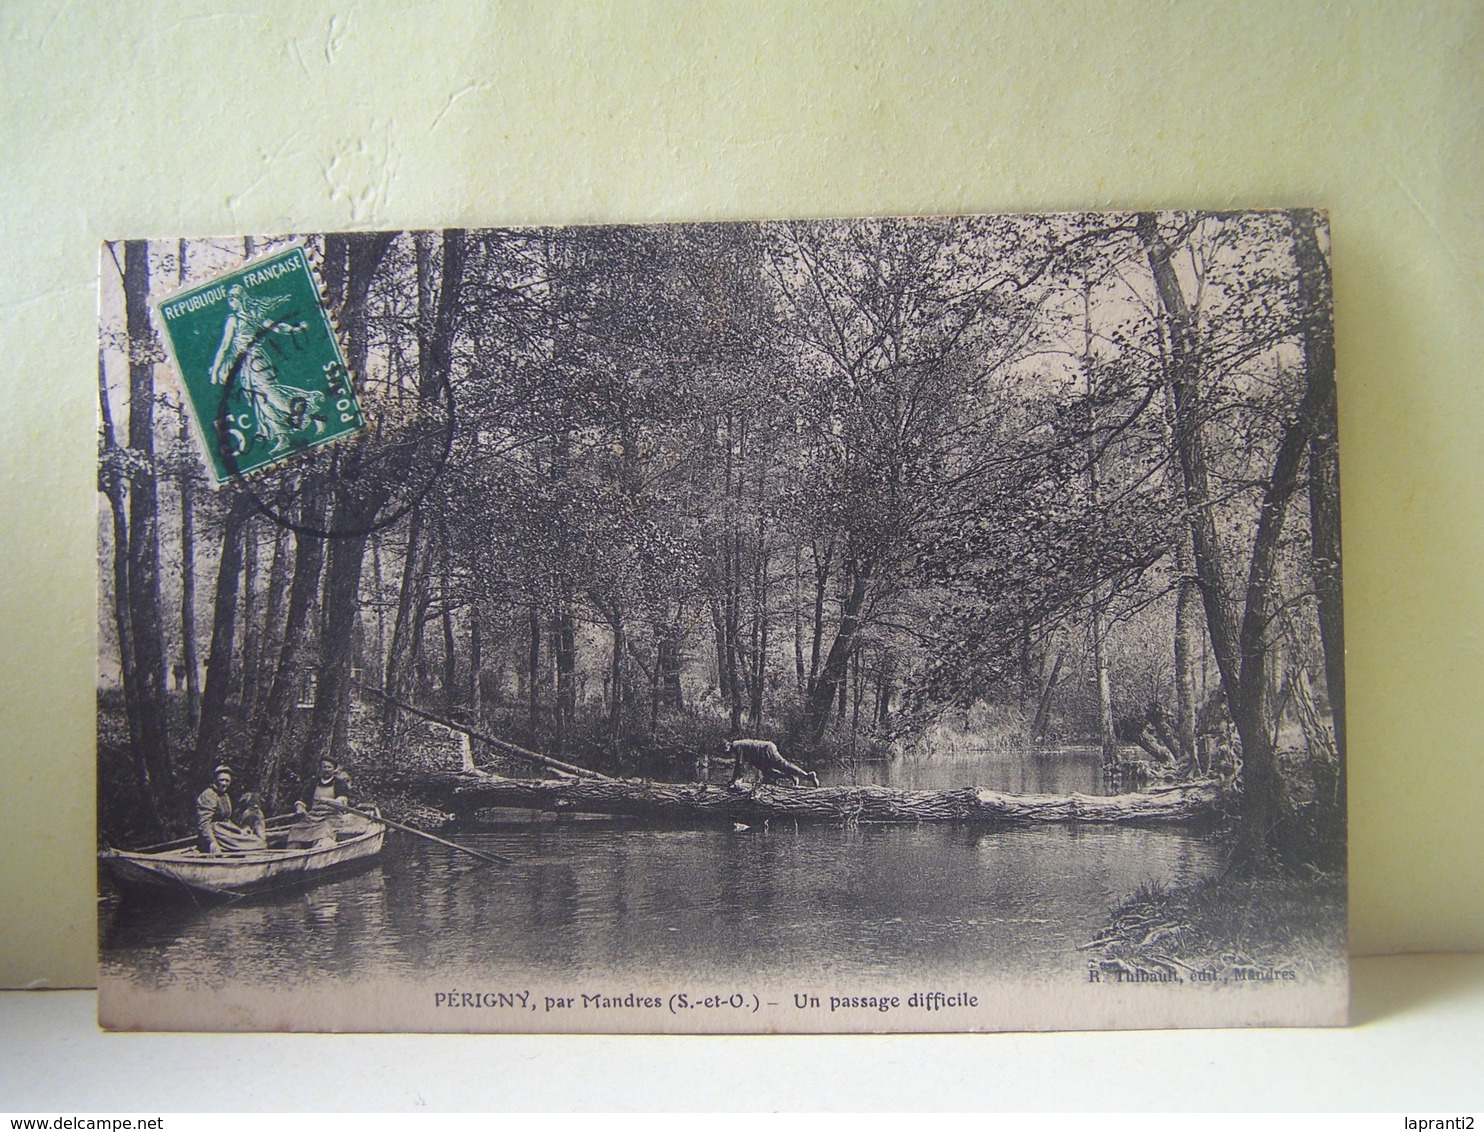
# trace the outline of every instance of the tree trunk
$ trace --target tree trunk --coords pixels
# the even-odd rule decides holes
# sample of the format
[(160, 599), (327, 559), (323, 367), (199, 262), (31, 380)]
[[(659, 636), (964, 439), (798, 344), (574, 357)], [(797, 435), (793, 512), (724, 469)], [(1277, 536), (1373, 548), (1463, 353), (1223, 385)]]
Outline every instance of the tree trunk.
[(1032, 645), (1030, 620), (1026, 618), (1023, 622), (1019, 642), (1019, 657), (1017, 687), (1017, 708), (1023, 720), (1025, 717), (1036, 671), (1034, 651)]
[(259, 548), (256, 530), (250, 528), (243, 542), (242, 571), (243, 640), (241, 670), (241, 703), (244, 716), (252, 712), (257, 696), (257, 674), (261, 666), (263, 622), (258, 603)]
[(554, 648), (557, 677), (556, 702), (559, 727), (564, 738), (570, 734), (576, 715), (576, 641), (575, 618), (566, 602), (555, 618)]
[(1339, 766), (1340, 758), (1335, 739), (1325, 725), (1323, 715), (1316, 704), (1308, 671), (1303, 665), (1298, 665), (1290, 685), (1295, 711), (1303, 731), (1311, 759), (1335, 768)]
[[(425, 333), (420, 342), (420, 395), (426, 399), (433, 399), (451, 374), (454, 339), (456, 335), (467, 252), (466, 234), (460, 229), (445, 229), (442, 234), (442, 259), (437, 301), (430, 326), (420, 322), (420, 327)], [(420, 292), (420, 313), (425, 310)]]
[(98, 358), (99, 401), (102, 438), (99, 485), (109, 501), (112, 523), (113, 551), (112, 560), (113, 610), (119, 646), (120, 678), (123, 691), (135, 774), (141, 802), (147, 812), (154, 813), (153, 797), (150, 791), (148, 768), (138, 754), (143, 748), (138, 730), (140, 721), (138, 671), (133, 645), (133, 631), (130, 610), (128, 568), (129, 559), (126, 484), (122, 449), (117, 443), (108, 393), (104, 351), (100, 347)]
[(734, 530), (728, 536), (727, 594), (725, 604), (725, 620), (727, 682), (731, 691), (730, 706), (730, 731), (734, 734), (739, 733), (744, 697), (747, 690), (742, 676), (739, 654), (742, 647), (739, 637), (741, 620), (741, 563), (740, 534)]
[(458, 700), (457, 659), (454, 625), (447, 587), (448, 578), (445, 570), (445, 581), (444, 597), (440, 618), (443, 640), (443, 668), (441, 684), (445, 703), (452, 707)]
[(1106, 648), (1101, 583), (1094, 590), (1090, 612), (1090, 632), (1092, 644), (1094, 674), (1097, 696), (1099, 741), (1102, 752), (1106, 755), (1111, 754), (1116, 744), (1111, 695), (1111, 685)]
[[(444, 231), (441, 283), (434, 288), (435, 234), (421, 231), (415, 238), (419, 397), (435, 398), (449, 374), (466, 249), (463, 231)], [(384, 686), (394, 697), (406, 695), (421, 641), (421, 610), (425, 607), (428, 593), (426, 519), (420, 506), (414, 507), (409, 522), (402, 578), (385, 669)], [(396, 731), (396, 711), (388, 704), (382, 712), (381, 729), (383, 746), (392, 745)]]
[[(1261, 717), (1261, 680), (1254, 698), (1243, 687), (1243, 672), (1236, 613), (1226, 598), (1202, 433), (1198, 348), (1193, 319), (1171, 262), (1171, 250), (1158, 231), (1154, 215), (1146, 213), (1139, 216), (1138, 228), (1168, 323), (1177, 453), (1182, 473), (1194, 561), (1210, 637), (1229, 708), (1242, 745), (1244, 775), (1241, 814), (1242, 839), (1249, 849), (1265, 847), (1273, 821), (1272, 750), (1267, 728)], [(1272, 515), (1271, 508), (1264, 506), (1264, 517)]]
[(851, 726), (853, 731), (859, 730), (860, 718), (860, 708), (864, 690), (864, 679), (862, 671), (861, 650), (858, 643), (853, 652), (851, 663)]
[(1216, 783), (1201, 782), (1137, 793), (1110, 796), (1005, 794), (971, 787), (942, 791), (896, 789), (880, 786), (845, 786), (823, 787), (759, 786), (752, 790), (710, 788), (698, 784), (585, 778), (557, 780), (487, 779), (475, 782), (451, 775), (439, 780), (447, 789), (437, 800), (462, 813), (486, 807), (524, 807), (551, 811), (641, 815), (712, 821), (815, 820), (835, 823), (874, 822), (952, 822), (994, 825), (1046, 823), (1079, 824), (1199, 824), (1217, 818), (1222, 798)]
[(860, 626), (860, 616), (868, 592), (874, 564), (868, 559), (861, 562), (850, 572), (851, 586), (843, 606), (840, 625), (813, 690), (808, 707), (809, 735), (815, 743), (821, 739), (828, 725), (830, 711), (844, 683), (847, 663), (855, 645), (856, 634)]
[[(288, 608), (278, 660), (254, 742), (255, 761), (259, 769), (259, 788), (271, 809), (277, 801), (277, 791), (286, 753), (285, 747), (291, 712), (307, 672), (307, 661), (311, 653), (311, 617), (323, 567), (326, 540), (320, 534), (296, 532), (293, 578), (290, 585)], [(300, 514), (300, 525), (313, 530), (323, 527), (326, 509), (321, 485), (311, 485)]]
[(419, 718), (434, 722), (475, 739), (503, 753), (524, 761), (568, 775), (587, 779), (608, 780), (608, 776), (588, 768), (561, 761), (503, 740), (443, 716), (422, 709), (370, 687), (362, 686), (362, 690), (380, 699), (395, 709), (399, 709)]
[(879, 661), (877, 677), (877, 693), (874, 720), (879, 727), (886, 727), (890, 720), (896, 662), (894, 653), (889, 650), (883, 650)]
[(728, 672), (726, 662), (726, 638), (724, 617), (720, 598), (712, 594), (708, 600), (708, 607), (711, 617), (716, 658), (717, 682), (718, 695), (723, 706), (732, 703), (733, 692), (728, 682)]
[(1312, 553), (1319, 626), (1325, 661), (1325, 679), (1338, 751), (1339, 795), (1343, 802), (1345, 785), (1345, 693), (1340, 504), (1340, 480), (1337, 443), (1337, 412), (1330, 270), (1319, 236), (1326, 222), (1313, 212), (1294, 216), (1295, 248), (1299, 274), (1299, 299), (1303, 314), (1302, 333), (1306, 370), (1310, 387), (1315, 390), (1314, 413), (1309, 449), (1309, 505)]
[(1034, 740), (1040, 740), (1045, 736), (1049, 728), (1049, 717), (1063, 659), (1062, 654), (1058, 653), (1054, 656), (1052, 665), (1044, 680), (1038, 696), (1036, 713), (1032, 725), (1030, 737)]
[(1169, 322), (1171, 370), (1175, 407), (1177, 449), (1183, 476), (1195, 564), (1209, 632), (1228, 707), (1242, 746), (1243, 780), (1239, 827), (1243, 846), (1251, 854), (1270, 848), (1279, 802), (1279, 779), (1271, 731), (1264, 703), (1267, 681), (1267, 628), (1270, 621), (1278, 545), (1289, 502), (1298, 484), (1298, 470), (1309, 441), (1309, 425), (1324, 387), (1310, 382), (1296, 417), (1285, 426), (1259, 510), (1240, 621), (1225, 591), (1202, 435), (1198, 348), (1192, 316), (1171, 262), (1170, 248), (1159, 234), (1154, 215), (1145, 213), (1138, 218), (1138, 231), (1146, 250), (1160, 300)]
[[(427, 577), (423, 511), (421, 506), (414, 506), (409, 519), (402, 574), (390, 645), (388, 649), (383, 687), (394, 697), (404, 697), (407, 693), (412, 664), (414, 628), (419, 608), (426, 593)], [(393, 745), (397, 720), (396, 711), (389, 704), (384, 707), (381, 722), (382, 746), (389, 748)]]
[(416, 329), (419, 349), (419, 367), (421, 371), (430, 372), (435, 332), (437, 293), (435, 263), (437, 247), (437, 234), (430, 230), (421, 230), (414, 234), (415, 273), (417, 305)]
[(802, 547), (796, 544), (794, 548), (793, 563), (793, 586), (792, 603), (793, 625), (793, 639), (797, 693), (801, 699), (807, 694), (807, 677), (804, 658), (803, 641), (802, 586), (802, 572), (801, 567)]
[(265, 688), (271, 681), (273, 660), (280, 652), (282, 641), (282, 628), (291, 574), (290, 568), (292, 532), (286, 526), (274, 525), (273, 556), (269, 569), (266, 594), (263, 605), (264, 610), (259, 659), (256, 672), (251, 675), (252, 697), (249, 703), (244, 705), (244, 710), (255, 716)]
[(810, 661), (806, 693), (806, 704), (812, 702), (817, 682), (822, 651), (824, 607), (832, 566), (834, 543), (833, 537), (827, 544), (823, 558), (819, 555), (817, 547), (812, 547), (815, 563), (815, 586)]
[(539, 696), (540, 674), (540, 642), (542, 630), (540, 613), (536, 605), (532, 604), (528, 610), (528, 661), (527, 665), (528, 681), (528, 709), (527, 730), (533, 742), (537, 738), (540, 721), (540, 700)]
[(723, 650), (723, 702), (729, 709), (731, 735), (739, 733), (745, 691), (738, 664), (741, 588), (741, 556), (736, 503), (742, 496), (742, 474), (735, 467), (744, 443), (738, 436), (738, 424), (734, 415), (729, 412), (726, 416), (726, 450), (723, 468), (724, 520), (722, 543), (722, 593), (720, 633)]
[[(1088, 418), (1088, 495), (1092, 518), (1091, 559), (1100, 575), (1102, 560), (1102, 500), (1098, 461), (1096, 368), (1093, 355), (1090, 309), (1090, 285), (1084, 279), (1083, 294), (1084, 319), (1082, 364), (1084, 372)], [(1105, 638), (1103, 584), (1095, 582), (1090, 605), (1090, 632), (1098, 710), (1098, 731), (1101, 750), (1105, 756), (1111, 755), (1116, 744), (1111, 695), (1111, 685)]]
[[(359, 532), (331, 538), (322, 604), (322, 631), (315, 702), (300, 758), (305, 768), (325, 756), (341, 762), (347, 752), (349, 692), (354, 655), (353, 640), (360, 613), (359, 587), (368, 535)], [(369, 348), (365, 307), (372, 279), (394, 237), (388, 233), (356, 234), (326, 236), (326, 263), (344, 264), (343, 274), (325, 277), (330, 300), (338, 305), (339, 321), (347, 337), (347, 360), (353, 374), (365, 375)], [(342, 531), (363, 531), (373, 523), (386, 502), (385, 490), (361, 488), (354, 473), (363, 453), (352, 443), (342, 447), (333, 466), (342, 477), (333, 507), (333, 526)], [(281, 756), (274, 761), (273, 785), (282, 766)]]
[(239, 494), (228, 507), (224, 521), (213, 607), (213, 625), (201, 711), (194, 756), (194, 776), (199, 782), (209, 777), (212, 766), (222, 757), (220, 748), (225, 734), (230, 686), (234, 680), (235, 627), (244, 532), (254, 514), (251, 498)]
[[(185, 669), (185, 686), (187, 701), (187, 726), (193, 734), (199, 729), (201, 708), (201, 694), (195, 623), (195, 550), (194, 505), (195, 479), (194, 474), (183, 467), (179, 475), (182, 571), (181, 625), (182, 639), (182, 662)], [(190, 451), (189, 425), (182, 407), (180, 438), (183, 450)]]
[(149, 278), (147, 241), (126, 241), (124, 257), (124, 283), (127, 331), (130, 349), (130, 395), (129, 446), (131, 450), (128, 557), (130, 615), (135, 666), (137, 674), (138, 746), (134, 754), (145, 770), (149, 803), (157, 824), (172, 795), (165, 655), (160, 596), (157, 484), (154, 463), (154, 367), (157, 348), (148, 310)]
[[(197, 651), (195, 615), (195, 559), (194, 494), (196, 490), (196, 474), (187, 462), (193, 448), (188, 411), (183, 400), (180, 406), (181, 419), (179, 433), (182, 456), (182, 465), (179, 472), (182, 572), (182, 662), (185, 669), (185, 686), (187, 701), (187, 728), (194, 737), (199, 727), (201, 704), (200, 672)], [(184, 287), (186, 278), (187, 242), (182, 238), (177, 243), (177, 282)]]
[(1202, 414), (1199, 384), (1199, 360), (1192, 316), (1171, 262), (1171, 250), (1160, 235), (1153, 214), (1141, 214), (1138, 223), (1139, 234), (1145, 245), (1155, 283), (1169, 326), (1170, 374), (1176, 424), (1175, 441), (1185, 494), (1185, 507), (1190, 527), (1197, 579), (1205, 609), (1212, 646), (1221, 673), (1237, 674), (1240, 666), (1235, 612), (1225, 602), (1225, 591), (1220, 572), (1221, 554), (1217, 538), (1204, 445), (1201, 433)]
[(661, 673), (662, 706), (668, 711), (677, 712), (684, 709), (684, 692), (681, 677), (681, 665), (680, 626), (678, 620), (665, 628), (664, 633), (659, 642), (660, 649), (659, 662)]
[(1268, 630), (1272, 619), (1279, 542), (1289, 503), (1298, 485), (1298, 472), (1309, 441), (1307, 419), (1314, 387), (1310, 387), (1297, 417), (1285, 428), (1259, 515), (1247, 585), (1245, 607), (1240, 630), (1241, 665), (1237, 688), (1241, 703), (1232, 703), (1232, 689), (1228, 686), (1228, 704), (1243, 744), (1243, 786), (1242, 813), (1246, 843), (1255, 849), (1268, 847), (1278, 811), (1280, 783), (1272, 725), (1264, 708), (1269, 658)]
[(477, 607), (471, 605), (469, 616), (470, 628), (470, 652), (468, 697), (470, 718), (477, 724), (481, 717), (482, 707), (482, 641), (479, 612)]
[[(433, 285), (433, 236), (421, 232), (416, 239), (416, 260), (419, 397), (430, 401), (438, 397), (449, 378), (467, 245), (463, 231), (447, 229), (442, 235), (443, 261), (436, 298)], [(426, 606), (428, 590), (428, 561), (425, 530), (426, 520), (421, 507), (414, 507), (409, 521), (402, 579), (386, 663), (384, 687), (395, 696), (405, 695), (421, 646), (421, 615)], [(388, 706), (382, 714), (381, 728), (383, 745), (391, 746), (396, 730), (396, 712)], [(371, 274), (369, 267), (363, 274), (368, 286)]]
[(610, 663), (610, 695), (608, 728), (611, 740), (616, 743), (622, 732), (625, 704), (625, 669), (626, 631), (622, 612), (615, 610), (610, 622), (612, 631), (612, 651)]
[(411, 686), (421, 693), (427, 691), (431, 685), (424, 648), (424, 634), (431, 603), (431, 596), (426, 590), (419, 594), (418, 603), (414, 611), (409, 656)]
[[(1194, 567), (1191, 533), (1188, 524), (1181, 524), (1174, 535), (1175, 561), (1177, 575), (1174, 654), (1174, 680), (1176, 699), (1176, 731), (1181, 759), (1192, 772), (1202, 772), (1198, 740), (1197, 712), (1199, 701), (1196, 685), (1196, 666), (1204, 660), (1204, 643), (1200, 640), (1199, 611), (1200, 594)], [(1179, 432), (1164, 333), (1161, 328), (1160, 339), (1164, 413), (1169, 443), (1174, 447)]]
[[(350, 672), (352, 666), (354, 625), (360, 614), (359, 591), (367, 536), (363, 534), (330, 539), (323, 585), (324, 628), (319, 650), (319, 662), (315, 701), (302, 749), (300, 765), (305, 771), (326, 756), (339, 764), (348, 756), (346, 728), (349, 708)], [(334, 523), (347, 529), (362, 529), (381, 506), (378, 500), (369, 507), (336, 507)]]
[(662, 646), (657, 629), (655, 639), (655, 649), (650, 675), (650, 709), (648, 725), (649, 740), (652, 744), (657, 733), (661, 701)]
[(758, 520), (758, 544), (755, 551), (756, 561), (754, 572), (754, 594), (751, 636), (749, 719), (750, 726), (755, 729), (761, 725), (763, 719), (769, 643), (769, 592), (768, 575), (770, 563), (763, 537), (763, 520)]
[(1180, 575), (1177, 594), (1174, 652), (1176, 703), (1176, 731), (1182, 760), (1193, 770), (1199, 772), (1196, 732), (1197, 693), (1195, 683), (1195, 667), (1204, 650), (1199, 639), (1199, 592), (1193, 576), (1193, 559), (1188, 529), (1182, 528), (1177, 534), (1177, 569)]

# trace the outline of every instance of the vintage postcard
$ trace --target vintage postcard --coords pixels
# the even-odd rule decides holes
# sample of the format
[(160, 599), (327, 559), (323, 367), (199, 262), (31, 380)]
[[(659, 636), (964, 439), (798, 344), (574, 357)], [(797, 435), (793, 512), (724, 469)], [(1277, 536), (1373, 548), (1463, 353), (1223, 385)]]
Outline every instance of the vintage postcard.
[(1071, 214), (309, 234), (110, 242), (100, 255), (98, 736), (100, 1021), (116, 1029), (647, 1032), (892, 1032), (1344, 1023), (1347, 1012), (1344, 672), (1334, 344), (1326, 215), (1300, 211)]

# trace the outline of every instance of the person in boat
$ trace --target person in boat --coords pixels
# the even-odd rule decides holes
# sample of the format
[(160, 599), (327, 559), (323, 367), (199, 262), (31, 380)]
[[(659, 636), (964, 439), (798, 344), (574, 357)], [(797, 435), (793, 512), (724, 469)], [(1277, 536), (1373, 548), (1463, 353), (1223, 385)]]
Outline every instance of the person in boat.
[(301, 798), (295, 804), (295, 812), (300, 815), (318, 819), (337, 813), (350, 806), (351, 779), (348, 773), (329, 758), (322, 758), (319, 764), (318, 775), (306, 788)]
[(761, 781), (775, 783), (790, 782), (795, 786), (801, 786), (806, 780), (818, 788), (819, 782), (816, 773), (806, 770), (783, 757), (774, 742), (757, 739), (736, 739), (726, 742), (725, 751), (733, 757), (733, 772), (729, 786), (735, 786), (748, 771), (755, 771)]
[(365, 818), (351, 810), (351, 780), (348, 773), (329, 758), (322, 758), (319, 763), (317, 776), (309, 784), (293, 808), (300, 819), (290, 830), (288, 844), (292, 847), (325, 847), (336, 843), (338, 836), (363, 832), (368, 824)]
[(266, 848), (266, 840), (257, 829), (243, 827), (233, 820), (234, 809), (230, 794), (233, 778), (231, 768), (224, 764), (216, 767), (213, 774), (213, 782), (198, 795), (196, 802), (198, 849), (205, 854), (216, 856), (229, 852), (239, 852)]

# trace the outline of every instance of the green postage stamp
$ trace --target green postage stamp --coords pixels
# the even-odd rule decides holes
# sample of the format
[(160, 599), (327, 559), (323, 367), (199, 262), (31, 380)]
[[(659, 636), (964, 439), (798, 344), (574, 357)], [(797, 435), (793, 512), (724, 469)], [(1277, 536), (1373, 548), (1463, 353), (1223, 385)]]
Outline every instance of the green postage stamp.
[(280, 463), (296, 454), (360, 431), (364, 424), (343, 353), (304, 247), (296, 245), (259, 259), (206, 282), (171, 294), (154, 304), (163, 335), (217, 484)]

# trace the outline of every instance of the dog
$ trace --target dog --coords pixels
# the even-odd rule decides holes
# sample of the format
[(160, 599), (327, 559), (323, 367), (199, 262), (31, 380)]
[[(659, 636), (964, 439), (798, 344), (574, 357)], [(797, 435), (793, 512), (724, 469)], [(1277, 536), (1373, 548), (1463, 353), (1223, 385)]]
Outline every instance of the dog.
[(232, 823), (245, 833), (251, 834), (266, 847), (267, 841), (264, 812), (257, 795), (252, 792), (245, 792), (241, 796), (231, 819)]

